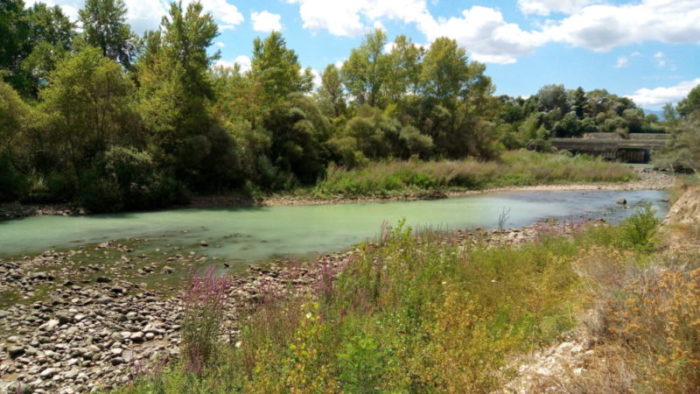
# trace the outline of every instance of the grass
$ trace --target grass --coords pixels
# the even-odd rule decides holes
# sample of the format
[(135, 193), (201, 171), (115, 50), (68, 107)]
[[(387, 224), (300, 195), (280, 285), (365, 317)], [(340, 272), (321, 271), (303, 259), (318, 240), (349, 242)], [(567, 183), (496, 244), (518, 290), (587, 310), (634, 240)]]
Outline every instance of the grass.
[(417, 235), (402, 224), (384, 233), (376, 243), (362, 244), (360, 253), (335, 276), (330, 267), (322, 271), (313, 296), (293, 299), (270, 295), (241, 319), (241, 330), (235, 344), (221, 344), (209, 363), (197, 374), (187, 372), (184, 362), (172, 364), (160, 373), (147, 376), (120, 390), (127, 393), (330, 392), (368, 393), (373, 392), (487, 392), (499, 389), (516, 375), (513, 357), (555, 342), (570, 329), (582, 323), (583, 311), (596, 310), (600, 317), (588, 327), (600, 340), (599, 363), (584, 374), (557, 383), (570, 392), (589, 392), (614, 387), (624, 391), (663, 392), (687, 392), (698, 385), (700, 309), (698, 303), (700, 272), (697, 267), (659, 266), (664, 257), (655, 250), (658, 222), (650, 210), (643, 210), (619, 226), (596, 226), (572, 238), (549, 236), (524, 246), (490, 248), (478, 242), (473, 246), (444, 233), (427, 231)]
[(457, 189), (464, 190), (476, 190), (490, 188), (512, 186), (527, 186), (545, 184), (595, 183), (600, 182), (623, 182), (635, 179), (635, 175), (629, 167), (588, 156), (570, 156), (559, 154), (549, 154), (526, 151), (511, 151), (503, 154), (499, 162), (481, 162), (473, 160), (424, 162), (420, 161), (392, 161), (372, 163), (364, 168), (350, 170), (338, 167), (329, 168), (326, 178), (319, 182), (312, 193), (319, 198), (339, 195), (347, 197), (410, 194), (425, 191)]

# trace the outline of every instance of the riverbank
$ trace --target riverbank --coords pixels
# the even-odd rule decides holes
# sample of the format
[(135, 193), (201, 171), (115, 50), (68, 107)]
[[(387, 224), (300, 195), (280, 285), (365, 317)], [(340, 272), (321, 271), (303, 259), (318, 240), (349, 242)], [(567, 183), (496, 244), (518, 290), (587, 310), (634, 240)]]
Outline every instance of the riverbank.
[[(248, 207), (255, 206), (320, 205), (389, 201), (428, 200), (504, 191), (607, 190), (657, 190), (669, 188), (673, 183), (673, 177), (667, 174), (587, 157), (569, 157), (564, 155), (517, 151), (504, 153), (500, 162), (454, 161), (423, 162), (419, 161), (387, 162), (372, 163), (364, 169), (349, 170), (333, 167), (329, 168), (327, 177), (312, 187), (271, 195), (260, 194), (253, 196), (237, 192), (214, 195), (193, 196), (188, 204), (172, 207), (170, 209)], [(86, 210), (73, 204), (26, 205), (18, 203), (0, 204), (0, 221), (33, 216), (51, 215), (68, 216), (85, 214)]]
[[(104, 389), (130, 383), (142, 374), (178, 357), (181, 342), (180, 333), (184, 305), (178, 291), (154, 288), (144, 283), (151, 277), (160, 278), (164, 275), (175, 275), (173, 267), (184, 272), (201, 258), (185, 253), (155, 259), (137, 255), (126, 243), (106, 242), (91, 248), (58, 252), (50, 251), (17, 261), (0, 261), (0, 293), (12, 292), (15, 302), (4, 305), (0, 311), (0, 350), (0, 392), (13, 391), (19, 383), (23, 389), (60, 393), (87, 392), (97, 387)], [(324, 255), (310, 262), (282, 261), (260, 266), (251, 266), (246, 271), (233, 275), (230, 289), (226, 295), (225, 320), (222, 340), (229, 343), (238, 337), (240, 328), (239, 319), (262, 302), (271, 294), (285, 298), (314, 292), (323, 278), (330, 272), (336, 273), (357, 255), (359, 249), (346, 252)], [(506, 231), (453, 231), (444, 239), (465, 245), (484, 242), (494, 246), (515, 245), (531, 241), (545, 234), (571, 234), (581, 229), (581, 224), (540, 223), (526, 228)], [(111, 263), (78, 265), (72, 263), (87, 253), (110, 254)]]
[[(700, 269), (696, 255), (678, 250), (667, 243), (670, 234), (680, 234), (687, 244), (700, 242), (698, 215), (700, 190), (687, 190), (662, 227), (649, 209), (639, 212), (617, 226), (585, 226), (567, 237), (540, 236), (517, 247), (492, 247), (479, 237), (460, 243), (444, 233), (426, 233), (416, 236), (403, 225), (384, 232), (378, 244), (365, 245), (335, 273), (322, 276), (308, 298), (271, 297), (247, 313), (235, 343), (217, 345), (204, 364), (193, 364), (202, 353), (187, 353), (176, 363), (118, 391), (129, 393), (173, 391), (224, 393), (238, 391), (271, 392), (287, 391), (310, 392), (402, 391), (469, 392), (574, 392), (583, 387), (596, 392), (692, 392), (700, 382), (697, 366), (700, 359), (697, 322), (700, 317)], [(190, 314), (199, 315), (190, 305)]]
[[(276, 195), (265, 198), (255, 204), (266, 206), (280, 206), (344, 204), (392, 201), (408, 201), (463, 197), (465, 196), (507, 192), (535, 192), (558, 191), (622, 191), (645, 190), (664, 190), (672, 188), (676, 184), (675, 177), (663, 172), (651, 171), (640, 168), (634, 168), (635, 180), (620, 182), (574, 183), (561, 183), (536, 185), (495, 187), (476, 190), (453, 188), (445, 190), (430, 190), (412, 191), (405, 193), (388, 194), (375, 196), (371, 195), (354, 197), (345, 197), (341, 196), (323, 197), (306, 194), (294, 195)], [(192, 206), (199, 208), (225, 206), (225, 196), (218, 200), (211, 200), (203, 199), (199, 201), (193, 201)]]

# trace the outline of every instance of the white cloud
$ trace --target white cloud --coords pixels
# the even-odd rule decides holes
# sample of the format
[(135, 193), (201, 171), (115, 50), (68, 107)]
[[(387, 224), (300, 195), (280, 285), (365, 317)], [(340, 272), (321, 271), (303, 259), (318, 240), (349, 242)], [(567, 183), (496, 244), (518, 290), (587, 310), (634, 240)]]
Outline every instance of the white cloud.
[(645, 88), (637, 90), (633, 95), (626, 96), (642, 107), (652, 109), (657, 109), (668, 103), (675, 103), (685, 98), (692, 89), (700, 84), (700, 78), (688, 81), (684, 81), (669, 87)]
[(215, 62), (214, 67), (221, 67), (232, 68), (237, 64), (242, 72), (248, 72), (251, 68), (251, 60), (248, 56), (242, 55), (237, 57), (232, 61), (222, 60), (220, 59)]
[(624, 56), (619, 56), (621, 57), (618, 57), (617, 61), (614, 67), (619, 69), (628, 67), (629, 63), (629, 59), (628, 58)]
[(640, 3), (621, 5), (592, 5), (584, 8), (559, 22), (551, 22), (544, 30), (552, 42), (562, 42), (598, 51), (608, 51), (614, 47), (647, 41), (656, 41), (668, 43), (700, 43), (700, 8), (698, 0), (644, 0)]
[(219, 48), (223, 48), (227, 45), (223, 42), (219, 41), (216, 42), (215, 41), (213, 45)]
[(518, 0), (518, 4), (521, 11), (526, 14), (533, 14), (546, 16), (554, 12), (570, 14), (580, 9), (584, 6), (588, 5), (592, 3), (599, 2), (599, 0)]
[(656, 62), (657, 66), (661, 68), (665, 67), (667, 65), (667, 61), (664, 53), (662, 52), (658, 52), (654, 54), (653, 57)]
[(282, 26), (280, 21), (281, 19), (281, 15), (268, 12), (269, 11), (263, 11), (261, 12), (253, 12), (251, 15), (251, 19), (253, 23), (253, 29), (256, 31), (263, 32), (282, 31)]
[(235, 58), (234, 61), (236, 63), (240, 66), (241, 70), (241, 71), (246, 72), (250, 70), (251, 70), (251, 61), (250, 57), (243, 55), (242, 55)]
[(313, 77), (313, 89), (316, 90), (321, 87), (322, 83), (322, 80), (321, 73), (315, 69), (312, 68), (311, 70)]
[(471, 56), (478, 61), (504, 64), (516, 62), (517, 57), (529, 54), (532, 50), (546, 42), (547, 38), (541, 32), (530, 32), (524, 31), (516, 24), (506, 22), (501, 12), (495, 9), (481, 6), (475, 6), (463, 11), (461, 17), (452, 17), (448, 19), (431, 20), (422, 24), (419, 28), (427, 37), (431, 41), (441, 36), (445, 36), (455, 39), (458, 43), (471, 52)]
[(365, 33), (369, 27), (382, 18), (401, 21), (407, 23), (417, 23), (430, 16), (427, 7), (425, 0), (365, 0), (343, 1), (315, 0), (286, 0), (290, 3), (299, 5), (300, 14), (304, 28), (314, 31), (328, 31), (331, 35), (353, 37)]
[[(162, 17), (167, 14), (170, 4), (170, 0), (124, 0), (127, 10), (126, 19), (136, 33), (141, 34), (145, 31), (157, 29), (160, 24)], [(226, 0), (199, 0), (202, 4), (204, 11), (212, 13), (221, 30), (234, 27), (244, 21), (243, 15), (238, 11), (237, 7)], [(25, 2), (29, 6), (39, 2), (43, 2), (50, 6), (59, 5), (70, 18), (77, 21), (78, 15), (78, 10), (83, 8), (84, 4), (84, 0), (29, 0)], [(188, 4), (197, 0), (183, 0), (183, 8), (186, 8)]]
[(548, 20), (540, 30), (526, 30), (514, 23), (507, 22), (499, 10), (491, 7), (475, 6), (463, 10), (461, 15), (448, 18), (436, 18), (429, 12), (426, 0), (360, 0), (339, 2), (324, 0), (286, 0), (298, 5), (304, 28), (314, 31), (325, 31), (338, 36), (356, 36), (364, 33), (378, 21), (391, 20), (413, 24), (431, 41), (440, 36), (447, 36), (455, 39), (468, 50), (476, 60), (493, 63), (513, 63), (520, 56), (529, 54), (536, 48), (550, 42), (560, 42), (597, 51), (608, 51), (615, 47), (648, 41), (671, 43), (700, 43), (700, 8), (698, 0), (648, 0), (620, 5), (602, 4), (603, 0), (518, 0), (523, 12), (546, 15), (552, 12), (560, 12), (568, 15), (561, 20)]

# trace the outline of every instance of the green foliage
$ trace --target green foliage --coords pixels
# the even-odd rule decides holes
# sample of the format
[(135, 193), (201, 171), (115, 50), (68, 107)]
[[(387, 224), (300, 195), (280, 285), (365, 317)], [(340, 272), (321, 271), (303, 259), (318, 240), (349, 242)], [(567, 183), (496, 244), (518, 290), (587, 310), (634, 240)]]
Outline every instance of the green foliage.
[(86, 0), (84, 7), (79, 13), (83, 31), (82, 37), (84, 44), (102, 49), (102, 55), (118, 62), (126, 68), (130, 68), (137, 51), (138, 37), (132, 32), (130, 27), (126, 22), (126, 14), (127, 10), (123, 0)]
[(60, 169), (77, 174), (81, 169), (89, 167), (93, 158), (106, 149), (108, 144), (128, 139), (130, 133), (138, 131), (139, 123), (132, 104), (134, 89), (133, 83), (122, 71), (118, 64), (102, 56), (96, 48), (87, 48), (62, 62), (50, 77), (49, 86), (41, 92), (42, 102), (39, 109), (48, 115), (45, 138), (51, 142), (53, 151), (61, 165)]
[(619, 243), (622, 247), (634, 249), (645, 252), (651, 252), (655, 247), (653, 236), (660, 223), (655, 214), (651, 206), (647, 205), (644, 209), (640, 210), (629, 217), (620, 225), (620, 236)]
[(470, 75), (469, 65), (467, 62), (466, 50), (460, 47), (455, 40), (443, 37), (433, 41), (424, 58), (420, 77), (421, 83), (421, 90), (426, 96), (440, 100), (450, 99), (464, 94), (465, 84), (469, 81)]
[(680, 102), (675, 107), (671, 105), (664, 108), (666, 117), (671, 125), (671, 131), (672, 137), (662, 155), (654, 160), (657, 166), (673, 170), (678, 170), (685, 171), (689, 170), (697, 174), (700, 173), (700, 85), (692, 90), (685, 99)]
[(170, 382), (172, 389), (193, 392), (190, 387), (219, 386), (253, 392), (426, 392), (491, 391), (499, 389), (511, 372), (505, 363), (512, 355), (528, 351), (548, 343), (573, 326), (577, 308), (581, 305), (580, 282), (571, 264), (589, 246), (586, 242), (552, 238), (518, 248), (487, 248), (479, 244), (463, 243), (444, 234), (430, 231), (415, 236), (411, 229), (401, 225), (384, 233), (377, 244), (362, 244), (357, 256), (350, 260), (330, 287), (324, 288), (313, 301), (281, 299), (273, 294), (262, 293), (263, 300), (244, 322), (238, 344), (230, 347), (225, 359), (205, 370), (197, 382), (182, 382), (175, 371), (136, 383), (129, 392), (144, 392), (156, 382)]
[(262, 98), (268, 108), (274, 105), (291, 93), (304, 91), (304, 80), (296, 53), (286, 47), (286, 43), (280, 32), (272, 32), (264, 41), (257, 37), (253, 44), (254, 48), (251, 63), (251, 74), (255, 82), (260, 86)]
[(341, 71), (345, 86), (347, 90), (355, 99), (359, 105), (366, 104), (370, 106), (378, 106), (382, 104), (382, 99), (381, 94), (382, 88), (386, 81), (390, 66), (389, 55), (384, 53), (384, 48), (387, 40), (386, 33), (382, 30), (378, 29), (367, 34), (364, 39), (360, 47), (352, 50), (349, 57), (344, 63)]
[(0, 202), (16, 201), (26, 193), (28, 187), (26, 178), (15, 169), (8, 154), (0, 151)]
[(364, 168), (348, 169), (334, 167), (330, 168), (325, 179), (318, 183), (313, 192), (319, 196), (342, 195), (350, 197), (395, 194), (413, 194), (432, 190), (457, 189), (480, 189), (492, 187), (519, 186), (543, 184), (628, 181), (634, 177), (631, 171), (623, 166), (584, 156), (569, 157), (564, 155), (542, 154), (524, 151), (505, 153), (502, 157), (502, 162), (454, 161), (425, 162), (415, 161), (394, 161), (373, 163)]

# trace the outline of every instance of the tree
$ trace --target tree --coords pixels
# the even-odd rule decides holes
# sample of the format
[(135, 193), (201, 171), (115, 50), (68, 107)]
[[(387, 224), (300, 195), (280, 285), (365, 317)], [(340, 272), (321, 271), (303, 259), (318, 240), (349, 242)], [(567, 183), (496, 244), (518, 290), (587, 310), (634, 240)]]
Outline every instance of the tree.
[(388, 59), (389, 67), (385, 85), (386, 94), (391, 102), (395, 102), (402, 98), (405, 94), (413, 94), (417, 93), (420, 80), (421, 63), (423, 54), (423, 50), (415, 45), (410, 39), (403, 35), (399, 35), (395, 39)]
[(566, 114), (569, 110), (567, 94), (564, 85), (546, 85), (539, 90), (537, 94), (538, 107), (540, 111), (548, 112), (557, 109), (561, 110), (561, 114)]
[(678, 113), (682, 117), (687, 117), (695, 111), (700, 110), (700, 85), (698, 85), (689, 92), (688, 96), (679, 102), (676, 108)]
[(380, 104), (381, 100), (380, 94), (383, 86), (386, 80), (390, 65), (388, 55), (384, 53), (384, 49), (387, 39), (384, 31), (378, 29), (366, 35), (360, 47), (352, 50), (348, 59), (344, 64), (341, 71), (345, 87), (359, 105), (366, 103), (371, 106), (376, 106)]
[(336, 66), (330, 63), (325, 69), (321, 76), (322, 85), (319, 89), (318, 95), (322, 104), (327, 106), (331, 109), (329, 112), (336, 117), (340, 116), (345, 110), (346, 102), (345, 104), (344, 94), (340, 72)]
[(28, 40), (29, 32), (29, 25), (24, 15), (24, 2), (21, 0), (3, 0), (0, 4), (0, 70), (6, 75), (1, 75), (13, 86), (17, 89), (21, 89), (22, 85), (22, 76), (17, 74), (16, 72), (22, 59), (29, 53), (30, 49)]
[(423, 61), (421, 76), (421, 82), (422, 92), (425, 96), (434, 98), (443, 101), (458, 97), (462, 95), (470, 78), (470, 71), (466, 51), (458, 45), (456, 41), (445, 37), (442, 37), (435, 40), (431, 45), (427, 52)]
[(89, 167), (95, 157), (112, 145), (128, 140), (131, 133), (138, 134), (138, 121), (133, 105), (134, 86), (130, 79), (123, 73), (121, 67), (110, 59), (103, 57), (101, 51), (95, 48), (88, 47), (60, 63), (55, 71), (50, 74), (48, 87), (40, 92), (40, 97), (43, 101), (39, 109), (48, 115), (48, 134), (47, 138), (50, 148), (56, 152), (64, 170), (78, 177), (80, 170)]
[(127, 24), (125, 15), (127, 10), (123, 0), (86, 0), (84, 8), (79, 13), (83, 29), (84, 43), (101, 49), (103, 55), (122, 64), (125, 68), (130, 69), (138, 47), (138, 39)]
[(578, 87), (578, 88), (569, 92), (570, 98), (570, 105), (571, 109), (579, 120), (584, 118), (584, 117), (589, 111), (587, 104), (586, 96), (585, 92), (582, 87)]
[(55, 69), (58, 63), (66, 57), (72, 48), (73, 42), (75, 36), (74, 25), (58, 6), (48, 7), (42, 3), (37, 3), (31, 8), (27, 10), (27, 20), (29, 24), (29, 35), (28, 39), (31, 47), (30, 53), (22, 60), (21, 67), (22, 71), (26, 73), (28, 83), (24, 92), (29, 96), (37, 98), (40, 87), (46, 84), (49, 73)]
[(293, 50), (287, 49), (285, 40), (280, 32), (273, 32), (264, 40), (256, 38), (253, 45), (253, 57), (251, 61), (251, 73), (255, 81), (261, 88), (261, 92), (266, 103), (271, 106), (282, 100), (290, 93), (308, 91), (309, 87), (303, 74), (296, 54)]
[[(138, 78), (140, 85), (140, 110), (147, 128), (150, 132), (154, 161), (174, 172), (176, 178), (197, 189), (202, 190), (220, 187), (229, 182), (232, 169), (217, 165), (233, 157), (231, 140), (212, 112), (212, 101), (214, 97), (214, 88), (210, 67), (213, 61), (218, 58), (218, 53), (210, 55), (207, 50), (218, 33), (211, 13), (203, 14), (201, 3), (190, 3), (185, 11), (180, 4), (173, 3), (167, 16), (163, 17), (160, 31), (152, 32), (146, 36), (146, 50), (137, 65)], [(220, 173), (225, 168), (225, 174)]]

